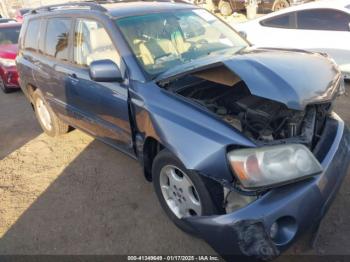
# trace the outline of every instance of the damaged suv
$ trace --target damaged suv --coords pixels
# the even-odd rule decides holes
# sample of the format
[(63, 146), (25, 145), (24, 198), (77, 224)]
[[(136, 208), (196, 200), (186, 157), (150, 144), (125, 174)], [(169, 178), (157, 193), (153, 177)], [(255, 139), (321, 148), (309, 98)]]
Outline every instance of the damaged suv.
[(171, 220), (181, 229), (205, 239), (220, 255), (244, 255), (267, 259), (273, 258), (289, 246), (303, 233), (318, 226), (348, 170), (350, 155), (349, 133), (343, 121), (331, 110), (335, 97), (342, 92), (343, 80), (337, 66), (324, 55), (297, 50), (257, 49), (252, 47), (229, 26), (205, 10), (187, 4), (134, 2), (99, 5), (88, 1), (40, 8), (32, 11), (26, 18), (21, 32), (17, 62), (21, 87), (34, 109), (40, 125), (48, 135), (54, 136), (68, 132), (73, 127), (82, 130), (138, 160), (143, 167), (146, 179), (153, 182), (155, 191), (162, 207)]

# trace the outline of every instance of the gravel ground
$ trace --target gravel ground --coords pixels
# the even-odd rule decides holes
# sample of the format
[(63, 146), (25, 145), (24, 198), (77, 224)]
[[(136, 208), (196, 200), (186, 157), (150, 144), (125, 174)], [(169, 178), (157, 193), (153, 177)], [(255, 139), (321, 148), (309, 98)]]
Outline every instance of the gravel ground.
[[(162, 211), (153, 192), (152, 184), (145, 181), (140, 167), (135, 161), (86, 135), (79, 131), (75, 131), (56, 139), (50, 138), (42, 133), (25, 98), (20, 91), (5, 95), (0, 93), (0, 254), (216, 254), (204, 241), (182, 233), (169, 221)], [(350, 254), (350, 177), (348, 176), (321, 227), (319, 237), (314, 250), (309, 250), (301, 240), (286, 253), (293, 254)], [(350, 124), (349, 96), (343, 96), (337, 100), (336, 111)], [(289, 259), (283, 256), (280, 261)]]

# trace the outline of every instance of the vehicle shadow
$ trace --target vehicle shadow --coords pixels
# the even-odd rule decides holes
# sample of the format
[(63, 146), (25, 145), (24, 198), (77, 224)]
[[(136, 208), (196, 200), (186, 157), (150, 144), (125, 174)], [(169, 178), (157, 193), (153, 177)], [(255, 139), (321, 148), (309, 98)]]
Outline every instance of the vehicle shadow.
[[(153, 192), (152, 184), (144, 179), (141, 168), (137, 162), (94, 139), (53, 181), (43, 192), (35, 193), (38, 195), (33, 202), (4, 234), (0, 240), (0, 254), (163, 254), (215, 254), (213, 250), (204, 242), (183, 233), (173, 225), (163, 212)], [(32, 183), (36, 183), (39, 179), (36, 174), (33, 178)], [(51, 173), (50, 168), (42, 174)]]
[(42, 133), (39, 125), (36, 120), (34, 113), (30, 105), (21, 91), (17, 91), (6, 94), (2, 93), (4, 92), (0, 92), (0, 160), (4, 158), (8, 155), (28, 142), (37, 136)]

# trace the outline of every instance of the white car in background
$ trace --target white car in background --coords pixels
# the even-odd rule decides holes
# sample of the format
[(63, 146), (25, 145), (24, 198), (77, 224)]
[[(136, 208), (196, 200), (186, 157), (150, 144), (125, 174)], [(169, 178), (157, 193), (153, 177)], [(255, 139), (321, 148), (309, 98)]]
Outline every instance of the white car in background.
[(254, 45), (261, 47), (294, 48), (326, 53), (334, 59), (344, 74), (345, 78), (350, 79), (350, 0), (324, 0), (287, 8), (244, 23), (232, 25), (233, 27), (248, 39)]

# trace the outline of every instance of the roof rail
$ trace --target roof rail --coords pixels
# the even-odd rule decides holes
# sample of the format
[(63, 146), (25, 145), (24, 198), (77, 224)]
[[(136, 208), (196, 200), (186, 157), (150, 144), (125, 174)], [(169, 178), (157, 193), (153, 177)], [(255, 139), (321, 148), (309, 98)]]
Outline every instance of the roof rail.
[(70, 2), (62, 4), (49, 5), (40, 7), (32, 10), (31, 13), (32, 14), (37, 14), (41, 12), (48, 12), (56, 10), (69, 9), (87, 8), (91, 10), (105, 12), (109, 11), (108, 10), (99, 4), (93, 1), (87, 1), (83, 2)]

